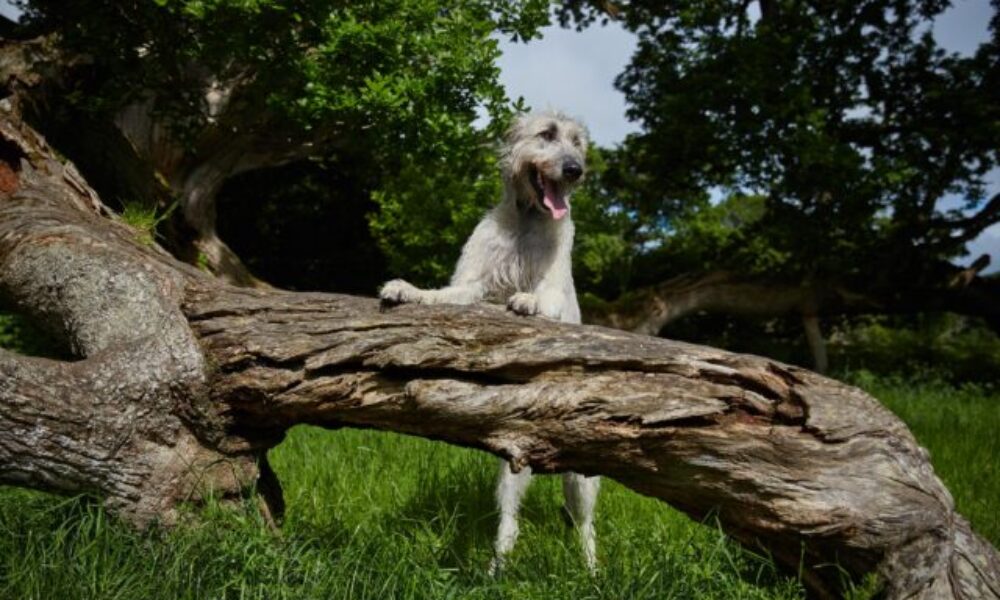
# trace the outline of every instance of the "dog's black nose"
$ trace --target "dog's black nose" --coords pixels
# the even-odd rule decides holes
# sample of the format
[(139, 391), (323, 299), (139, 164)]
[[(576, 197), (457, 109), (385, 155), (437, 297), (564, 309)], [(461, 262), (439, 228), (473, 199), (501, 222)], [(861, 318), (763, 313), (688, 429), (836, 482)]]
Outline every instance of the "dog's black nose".
[(570, 181), (575, 181), (581, 177), (583, 173), (583, 168), (576, 160), (568, 160), (563, 163), (562, 172), (564, 178)]

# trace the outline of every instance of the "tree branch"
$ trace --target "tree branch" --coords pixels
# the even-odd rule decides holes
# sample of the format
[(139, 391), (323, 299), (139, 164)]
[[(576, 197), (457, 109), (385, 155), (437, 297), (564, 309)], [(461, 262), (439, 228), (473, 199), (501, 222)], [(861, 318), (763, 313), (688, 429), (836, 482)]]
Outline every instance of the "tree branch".
[(969, 217), (956, 222), (949, 223), (944, 227), (949, 231), (955, 229), (961, 229), (961, 233), (956, 236), (953, 236), (949, 239), (959, 242), (965, 242), (970, 241), (977, 237), (982, 231), (1000, 221), (1000, 192), (992, 197), (982, 209), (975, 214)]
[(583, 303), (584, 321), (655, 336), (670, 323), (686, 315), (703, 311), (733, 315), (771, 317), (792, 314), (818, 316), (864, 314), (902, 314), (931, 311), (949, 311), (983, 318), (1000, 332), (1000, 304), (996, 300), (999, 290), (997, 283), (978, 276), (978, 272), (986, 266), (981, 258), (970, 268), (964, 269), (950, 265), (941, 265), (940, 287), (916, 285), (911, 289), (852, 289), (846, 286), (818, 282), (811, 285), (792, 284), (759, 277), (747, 277), (724, 271), (680, 275), (657, 285), (632, 291), (614, 302), (591, 301)]
[(752, 316), (772, 316), (790, 313), (809, 314), (823, 314), (817, 310), (836, 302), (859, 304), (867, 303), (867, 299), (830, 288), (787, 284), (755, 277), (747, 277), (724, 271), (705, 273), (689, 273), (672, 278), (660, 284), (631, 292), (617, 301), (608, 303), (594, 303), (584, 308), (586, 322), (604, 325), (655, 336), (667, 324), (689, 314), (703, 311)]
[(803, 370), (762, 359), (615, 331), (514, 318), (500, 309), (409, 306), (379, 313), (375, 301), (344, 296), (207, 289), (193, 286), (183, 307), (214, 369), (210, 382), (214, 401), (227, 405), (228, 427), (249, 439), (272, 439), (292, 424), (304, 422), (328, 427), (361, 426), (399, 431), (484, 449), (539, 472), (573, 471), (609, 476), (642, 493), (657, 497), (699, 519), (714, 510), (727, 531), (746, 544), (763, 546), (789, 567), (804, 558), (814, 589), (836, 595), (835, 574), (817, 566), (836, 564), (855, 575), (878, 569), (889, 583), (890, 597), (903, 597), (928, 585), (935, 592), (914, 597), (935, 598), (958, 567), (949, 540), (968, 529), (905, 426), (864, 393)]

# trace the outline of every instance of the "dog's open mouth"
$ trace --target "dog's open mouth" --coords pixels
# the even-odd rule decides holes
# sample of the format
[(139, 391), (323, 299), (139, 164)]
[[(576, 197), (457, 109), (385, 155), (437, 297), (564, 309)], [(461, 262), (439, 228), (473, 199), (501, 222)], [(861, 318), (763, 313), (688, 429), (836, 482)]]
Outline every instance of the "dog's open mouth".
[(540, 170), (532, 166), (530, 176), (530, 180), (540, 204), (546, 208), (554, 219), (558, 220), (564, 217), (568, 212), (568, 206), (565, 191), (560, 184), (545, 177)]

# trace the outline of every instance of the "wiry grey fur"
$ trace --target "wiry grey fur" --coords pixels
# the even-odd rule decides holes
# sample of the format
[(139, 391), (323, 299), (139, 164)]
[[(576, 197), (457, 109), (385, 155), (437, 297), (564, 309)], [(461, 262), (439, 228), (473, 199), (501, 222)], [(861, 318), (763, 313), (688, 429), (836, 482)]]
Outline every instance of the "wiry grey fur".
[[(580, 323), (580, 313), (572, 277), (571, 262), (574, 228), (568, 210), (568, 193), (582, 180), (588, 133), (579, 122), (558, 112), (543, 112), (520, 117), (510, 129), (502, 153), (501, 165), (504, 187), (502, 201), (484, 217), (466, 242), (449, 286), (434, 290), (420, 289), (401, 279), (389, 281), (381, 288), (380, 297), (387, 303), (468, 304), (485, 300), (505, 304), (519, 315), (539, 315), (569, 323)], [(514, 474), (506, 461), (501, 466), (497, 495), (500, 520), (491, 571), (498, 572), (516, 540), (518, 534), (517, 511), (531, 478), (530, 467)], [(593, 516), (599, 485), (599, 478), (566, 473), (563, 480), (567, 511), (579, 529), (587, 564), (592, 570), (596, 565), (596, 547)], [(565, 198), (567, 213), (557, 219), (559, 201), (553, 197)]]

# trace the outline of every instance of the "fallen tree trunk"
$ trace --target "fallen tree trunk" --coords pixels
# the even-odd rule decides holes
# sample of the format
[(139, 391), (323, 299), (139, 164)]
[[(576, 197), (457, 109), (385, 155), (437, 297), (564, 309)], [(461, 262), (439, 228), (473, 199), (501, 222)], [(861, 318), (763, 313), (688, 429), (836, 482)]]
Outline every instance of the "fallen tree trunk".
[(257, 489), (269, 514), (281, 514), (280, 490), (264, 456), (293, 424), (310, 423), (326, 427), (361, 426), (403, 432), (486, 450), (539, 472), (575, 471), (611, 477), (641, 493), (659, 498), (697, 518), (714, 512), (727, 532), (750, 547), (767, 549), (781, 565), (803, 572), (808, 586), (820, 596), (836, 597), (842, 571), (856, 578), (875, 570), (885, 579), (888, 598), (1000, 598), (1000, 559), (990, 545), (972, 533), (911, 434), (900, 421), (865, 393), (815, 374), (769, 360), (612, 330), (519, 318), (492, 307), (406, 306), (381, 312), (375, 300), (330, 294), (308, 294), (235, 288), (177, 262), (114, 219), (70, 164), (61, 162), (8, 102), (0, 102), (0, 298), (49, 328), (80, 360), (68, 363), (0, 352), (0, 482), (59, 492), (90, 491), (104, 497), (109, 508), (137, 525), (175, 520), (179, 504), (212, 494), (229, 499)]

